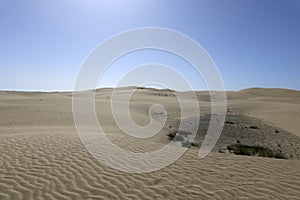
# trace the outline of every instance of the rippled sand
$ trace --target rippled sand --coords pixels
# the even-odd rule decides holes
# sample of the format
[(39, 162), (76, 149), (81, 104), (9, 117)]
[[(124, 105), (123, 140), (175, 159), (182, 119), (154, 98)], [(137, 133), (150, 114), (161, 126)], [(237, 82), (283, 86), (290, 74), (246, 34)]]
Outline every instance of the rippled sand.
[[(132, 174), (118, 171), (105, 166), (90, 155), (81, 143), (75, 128), (72, 117), (72, 100), (71, 93), (30, 93), (0, 92), (0, 149), (1, 153), (0, 166), (0, 199), (300, 199), (300, 159), (294, 159), (287, 160), (255, 157), (239, 156), (230, 154), (212, 153), (201, 161), (198, 156), (198, 149), (193, 147), (174, 163), (169, 166), (158, 171), (139, 174)], [(148, 109), (154, 103), (161, 103), (166, 105), (168, 113), (167, 123), (161, 133), (151, 139), (139, 140), (128, 137), (118, 128), (112, 118), (109, 104), (111, 93), (111, 89), (104, 89), (97, 92), (96, 99), (97, 115), (105, 131), (114, 143), (127, 150), (137, 152), (147, 152), (164, 146), (169, 140), (166, 135), (173, 120), (180, 116), (176, 101), (171, 91), (160, 91), (149, 89), (144, 89), (133, 96), (131, 106), (131, 115), (137, 124), (145, 125), (149, 122)], [(270, 90), (252, 89), (238, 92), (228, 92), (228, 107), (231, 114), (243, 114), (261, 119), (265, 123), (299, 136), (300, 132), (299, 120), (300, 114), (300, 92), (274, 89)], [(204, 92), (200, 92), (198, 96), (203, 113), (209, 113), (209, 96)]]

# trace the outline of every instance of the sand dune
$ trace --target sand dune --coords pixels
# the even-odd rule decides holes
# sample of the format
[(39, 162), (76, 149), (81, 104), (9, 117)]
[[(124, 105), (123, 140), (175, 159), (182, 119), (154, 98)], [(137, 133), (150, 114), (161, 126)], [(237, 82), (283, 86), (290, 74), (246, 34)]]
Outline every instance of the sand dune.
[(296, 135), (300, 137), (300, 125), (299, 121), (300, 113), (300, 91), (287, 90), (281, 89), (249, 89), (238, 92), (238, 94), (247, 95), (253, 95), (252, 97), (247, 99), (247, 101), (235, 102), (229, 102), (229, 107), (242, 113), (246, 115), (258, 118), (266, 122), (271, 125), (276, 126)]
[[(72, 93), (62, 93), (0, 92), (0, 148), (1, 152), (0, 167), (0, 199), (300, 199), (300, 159), (278, 159), (242, 156), (213, 152), (201, 161), (198, 156), (198, 148), (192, 147), (179, 159), (169, 166), (158, 171), (139, 174), (134, 174), (122, 172), (112, 169), (97, 161), (83, 146), (76, 131), (72, 117)], [(130, 110), (133, 120), (140, 125), (146, 125), (149, 121), (149, 108), (154, 103), (164, 104), (168, 114), (167, 121), (161, 132), (152, 138), (144, 139), (137, 139), (127, 136), (118, 127), (113, 119), (110, 107), (111, 88), (97, 90), (96, 103), (97, 116), (104, 130), (115, 144), (124, 149), (135, 152), (148, 152), (160, 148), (169, 142), (168, 134), (171, 129), (175, 127), (180, 117), (180, 111), (174, 92), (169, 90), (141, 89), (133, 94), (130, 105)], [(280, 130), (279, 134), (286, 132), (284, 137), (291, 133), (295, 137), (300, 136), (299, 130), (300, 104), (300, 92), (280, 89), (256, 89), (243, 90), (238, 92), (228, 92), (228, 113), (233, 116), (244, 115), (254, 118), (267, 126)], [(209, 114), (209, 96), (207, 92), (197, 92), (202, 115)], [(136, 88), (129, 87), (120, 89), (123, 93), (130, 92)], [(186, 93), (186, 102), (191, 97)], [(272, 138), (272, 133), (267, 136)]]

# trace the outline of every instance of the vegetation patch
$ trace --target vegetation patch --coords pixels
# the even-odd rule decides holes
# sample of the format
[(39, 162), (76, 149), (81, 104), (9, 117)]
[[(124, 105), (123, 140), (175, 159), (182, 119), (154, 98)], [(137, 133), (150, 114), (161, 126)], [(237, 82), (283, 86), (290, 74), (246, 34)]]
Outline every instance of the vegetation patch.
[(237, 155), (238, 155), (257, 156), (273, 158), (283, 159), (287, 159), (281, 152), (272, 150), (268, 148), (260, 146), (252, 146), (240, 144), (233, 144), (226, 147), (231, 152)]
[(251, 125), (248, 127), (251, 129), (259, 129), (257, 126)]
[(191, 132), (185, 131), (181, 131), (173, 130), (175, 131), (171, 131), (166, 135), (170, 137), (168, 138), (172, 140), (174, 138), (175, 138), (176, 135), (180, 137), (181, 136), (182, 137), (186, 137), (192, 134)]
[(184, 141), (181, 143), (182, 147), (189, 148), (191, 147), (191, 142), (187, 141)]

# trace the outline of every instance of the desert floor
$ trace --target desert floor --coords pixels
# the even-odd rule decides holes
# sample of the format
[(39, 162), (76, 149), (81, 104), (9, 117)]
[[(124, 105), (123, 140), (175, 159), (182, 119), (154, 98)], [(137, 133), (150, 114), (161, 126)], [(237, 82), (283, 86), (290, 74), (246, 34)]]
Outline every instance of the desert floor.
[[(182, 157), (172, 164), (160, 170), (146, 173), (126, 173), (107, 167), (92, 156), (83, 145), (77, 133), (72, 114), (72, 93), (62, 92), (41, 93), (37, 92), (0, 92), (0, 149), (1, 153), (0, 166), (0, 199), (300, 199), (300, 92), (282, 89), (263, 89), (255, 88), (234, 92), (227, 92), (228, 106), (226, 122), (221, 136), (217, 144), (211, 153), (203, 159), (198, 158), (199, 148), (195, 145), (190, 147)], [(176, 97), (177, 93), (169, 90), (160, 90), (129, 87), (122, 88), (118, 91), (121, 96), (129, 93), (136, 89), (130, 100), (130, 114), (135, 123), (141, 126), (146, 126), (150, 122), (149, 111), (152, 104), (163, 104), (167, 112), (167, 119), (163, 128), (156, 136), (145, 139), (135, 139), (124, 134), (114, 121), (110, 105), (112, 93), (110, 88), (97, 90), (95, 97), (97, 117), (104, 131), (114, 144), (128, 151), (139, 152), (148, 152), (166, 145), (170, 140), (168, 134), (176, 129), (180, 120), (180, 111)], [(228, 145), (233, 144), (238, 141), (244, 144), (265, 146), (282, 152), (288, 159), (280, 159), (251, 156), (244, 156), (218, 152)], [(210, 95), (206, 92), (197, 92), (202, 118), (196, 140), (200, 146), (203, 139), (209, 119), (210, 109)], [(185, 101), (189, 102), (191, 97), (190, 92), (185, 92)], [(122, 105), (124, 100), (120, 97), (117, 102)]]

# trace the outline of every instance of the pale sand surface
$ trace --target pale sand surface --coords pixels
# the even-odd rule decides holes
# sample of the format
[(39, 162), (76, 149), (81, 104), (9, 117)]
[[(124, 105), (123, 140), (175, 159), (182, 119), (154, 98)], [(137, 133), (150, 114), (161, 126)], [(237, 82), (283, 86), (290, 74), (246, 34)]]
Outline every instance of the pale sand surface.
[(287, 131), (300, 137), (300, 92), (296, 91), (280, 89), (248, 89), (239, 92), (231, 96), (235, 96), (234, 101), (229, 101), (229, 108), (233, 108), (233, 110), (237, 110), (242, 113), (246, 115), (258, 118), (270, 124), (281, 128)]
[[(198, 156), (198, 149), (194, 147), (190, 148), (182, 157), (170, 166), (155, 172), (139, 174), (132, 174), (118, 171), (105, 166), (92, 157), (83, 146), (76, 132), (72, 116), (72, 93), (48, 93), (0, 92), (0, 148), (1, 152), (0, 167), (0, 199), (300, 199), (300, 159), (276, 159), (257, 157), (240, 156), (214, 152), (204, 159), (200, 160)], [(97, 116), (104, 130), (115, 144), (125, 149), (137, 152), (148, 152), (153, 149), (157, 149), (170, 141), (166, 135), (170, 130), (169, 126), (174, 124), (180, 116), (178, 104), (174, 95), (168, 90), (160, 91), (149, 89), (143, 89), (133, 95), (130, 106), (131, 115), (137, 124), (145, 125), (149, 122), (148, 109), (154, 103), (160, 103), (165, 105), (168, 112), (167, 122), (161, 133), (152, 138), (144, 140), (139, 140), (126, 136), (116, 125), (112, 118), (110, 107), (111, 89), (102, 89), (97, 92), (96, 98)], [(229, 114), (235, 116), (239, 114), (253, 117), (280, 130), (279, 134), (284, 131), (291, 133), (291, 138), (300, 136), (300, 92), (277, 89), (249, 89), (238, 92), (228, 92), (228, 99)], [(209, 114), (209, 95), (205, 92), (198, 92), (202, 114)], [(129, 93), (132, 88), (124, 88), (122, 92)], [(186, 102), (191, 97), (186, 93)], [(191, 116), (194, 111), (191, 107)]]

